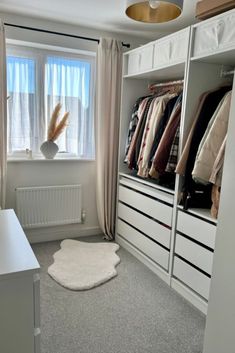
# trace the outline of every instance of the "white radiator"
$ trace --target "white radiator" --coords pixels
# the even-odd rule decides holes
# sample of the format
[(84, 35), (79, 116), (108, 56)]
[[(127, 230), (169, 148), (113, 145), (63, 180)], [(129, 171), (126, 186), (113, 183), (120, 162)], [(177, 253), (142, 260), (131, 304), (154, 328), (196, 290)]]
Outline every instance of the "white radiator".
[(65, 185), (61, 186), (28, 187), (20, 188), (16, 188), (16, 212), (21, 224), (25, 228), (33, 228), (47, 226), (67, 224), (77, 223), (81, 223), (81, 209), (82, 205), (81, 200), (81, 185)]

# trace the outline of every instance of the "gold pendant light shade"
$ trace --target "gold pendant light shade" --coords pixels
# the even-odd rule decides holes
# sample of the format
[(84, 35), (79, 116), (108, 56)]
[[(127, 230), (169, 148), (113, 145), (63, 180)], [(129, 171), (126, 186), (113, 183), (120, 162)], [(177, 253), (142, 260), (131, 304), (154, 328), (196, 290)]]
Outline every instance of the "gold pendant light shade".
[(161, 23), (170, 21), (179, 17), (182, 11), (183, 5), (183, 0), (159, 1), (154, 0), (144, 1), (140, 1), (136, 0), (132, 1), (131, 0), (127, 2), (126, 15), (132, 19), (138, 21), (148, 23)]

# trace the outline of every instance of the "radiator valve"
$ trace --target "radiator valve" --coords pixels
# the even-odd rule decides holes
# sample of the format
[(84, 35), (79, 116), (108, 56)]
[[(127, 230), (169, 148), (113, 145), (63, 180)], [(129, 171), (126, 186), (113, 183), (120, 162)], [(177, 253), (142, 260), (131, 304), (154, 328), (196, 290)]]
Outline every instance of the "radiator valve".
[(81, 214), (81, 219), (82, 223), (85, 223), (86, 217), (86, 212), (83, 208)]

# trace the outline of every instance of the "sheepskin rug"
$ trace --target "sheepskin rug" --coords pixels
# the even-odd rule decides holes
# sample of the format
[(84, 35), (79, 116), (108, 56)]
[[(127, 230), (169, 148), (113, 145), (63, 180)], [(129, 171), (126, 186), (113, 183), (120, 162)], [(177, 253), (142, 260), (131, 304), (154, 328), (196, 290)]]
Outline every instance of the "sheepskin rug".
[(72, 290), (84, 290), (93, 288), (107, 281), (117, 275), (116, 267), (119, 263), (120, 259), (115, 252), (119, 249), (119, 245), (115, 243), (96, 243), (82, 242), (80, 241), (67, 239), (61, 242), (61, 249), (53, 255), (54, 263), (48, 268), (48, 272), (51, 277), (60, 284), (65, 287)]

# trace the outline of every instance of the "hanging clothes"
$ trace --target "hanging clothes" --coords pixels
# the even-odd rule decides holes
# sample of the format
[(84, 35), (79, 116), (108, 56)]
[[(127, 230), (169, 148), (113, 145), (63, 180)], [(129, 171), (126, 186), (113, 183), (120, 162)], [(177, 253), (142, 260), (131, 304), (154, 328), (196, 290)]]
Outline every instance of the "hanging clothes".
[(206, 208), (211, 207), (211, 185), (207, 186), (203, 186), (194, 182), (192, 178), (192, 172), (194, 165), (197, 152), (200, 142), (206, 130), (207, 126), (219, 103), (223, 97), (231, 88), (227, 86), (220, 88), (217, 90), (208, 94), (205, 100), (196, 123), (191, 141), (189, 153), (186, 165), (185, 174), (184, 184), (183, 189), (183, 201), (184, 209), (188, 209), (190, 207), (202, 207), (202, 205)]
[(155, 135), (151, 150), (150, 154), (149, 165), (149, 169), (151, 168), (152, 162), (156, 151), (160, 141), (165, 129), (167, 124), (174, 109), (179, 96), (178, 95), (169, 100), (167, 104), (163, 115), (160, 121), (156, 132)]
[(134, 105), (132, 110), (131, 117), (129, 124), (128, 134), (125, 149), (125, 160), (123, 161), (127, 162), (127, 157), (131, 142), (139, 120), (138, 113), (141, 102), (146, 98), (150, 97), (149, 96), (146, 96), (138, 98)]
[(199, 182), (203, 184), (209, 184), (210, 178), (213, 168), (213, 166), (219, 151), (227, 132), (229, 116), (231, 100), (231, 90), (223, 97), (210, 121), (201, 142), (196, 158), (192, 174), (194, 181)]
[(220, 186), (214, 185), (212, 186), (211, 201), (212, 199), (211, 215), (212, 217), (217, 219), (218, 215), (220, 199), (220, 190), (221, 190)]
[(128, 152), (126, 156), (126, 160), (130, 169), (134, 169), (136, 165), (137, 158), (136, 157), (136, 145), (138, 138), (141, 134), (142, 127), (144, 126), (147, 116), (146, 112), (149, 108), (150, 105), (153, 98), (145, 98), (140, 104), (138, 111), (138, 122), (134, 133), (131, 140)]
[(166, 168), (165, 171), (166, 172), (170, 173), (174, 173), (177, 164), (178, 158), (179, 143), (180, 129), (180, 124), (177, 128), (174, 139), (172, 145)]
[(159, 122), (163, 115), (167, 104), (170, 99), (174, 98), (177, 94), (176, 93), (172, 94), (168, 93), (156, 98), (152, 104), (152, 111), (148, 114), (148, 118), (145, 125), (145, 129), (143, 134), (142, 141), (137, 164), (138, 166), (138, 175), (144, 177), (148, 177), (149, 168), (148, 167), (151, 149)]
[(154, 156), (152, 165), (149, 173), (151, 177), (155, 178), (159, 178), (159, 174), (163, 174), (165, 171), (169, 157), (172, 145), (176, 132), (177, 129), (180, 123), (181, 112), (181, 108), (182, 94), (178, 99), (178, 103), (176, 108), (173, 111), (161, 139), (157, 149)]
[(215, 161), (213, 166), (211, 175), (209, 181), (213, 184), (218, 185), (216, 186), (221, 186), (222, 178), (222, 173), (224, 160), (226, 144), (227, 134), (226, 134)]
[(185, 171), (188, 158), (190, 150), (191, 143), (195, 127), (206, 98), (209, 94), (209, 93), (214, 91), (210, 91), (203, 93), (199, 98), (199, 100), (195, 110), (193, 114), (194, 118), (185, 144), (180, 158), (177, 164), (175, 172), (178, 174), (183, 175), (185, 174)]

